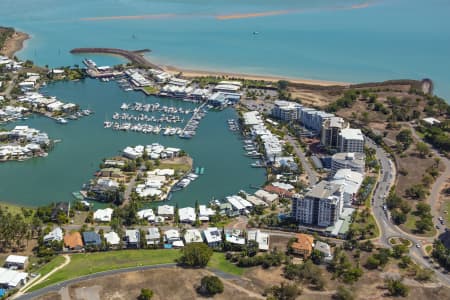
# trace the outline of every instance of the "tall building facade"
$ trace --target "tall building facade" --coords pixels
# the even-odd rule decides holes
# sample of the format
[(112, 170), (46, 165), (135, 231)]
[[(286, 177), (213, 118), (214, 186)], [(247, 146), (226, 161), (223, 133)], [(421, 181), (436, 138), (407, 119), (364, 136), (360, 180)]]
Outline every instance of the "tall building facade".
[(304, 195), (295, 195), (292, 202), (292, 216), (301, 224), (315, 226), (325, 227), (333, 225), (338, 220), (343, 208), (343, 186), (326, 181), (322, 181), (316, 185), (308, 192)]

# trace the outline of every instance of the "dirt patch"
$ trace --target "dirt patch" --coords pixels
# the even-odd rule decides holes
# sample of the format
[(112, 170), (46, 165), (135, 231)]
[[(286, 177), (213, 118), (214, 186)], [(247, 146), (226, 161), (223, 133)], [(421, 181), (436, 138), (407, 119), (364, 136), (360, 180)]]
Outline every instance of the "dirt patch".
[(29, 35), (25, 33), (20, 32), (16, 32), (8, 39), (7, 39), (2, 49), (0, 49), (0, 54), (7, 56), (11, 58), (15, 55), (16, 52), (21, 50), (23, 46), (24, 41), (28, 39), (29, 39)]
[(55, 292), (50, 292), (52, 293), (49, 293), (43, 296), (36, 299), (37, 300), (62, 300), (62, 298), (59, 294)]
[[(195, 289), (200, 282), (202, 277), (211, 273), (206, 270), (196, 270), (176, 268), (162, 268), (164, 269), (140, 271), (108, 276), (74, 284), (68, 287), (70, 299), (75, 300), (92, 300), (90, 299), (109, 300), (136, 299), (140, 293), (141, 288), (148, 288), (154, 291), (154, 296), (152, 299), (158, 300), (163, 299), (196, 299), (200, 298)], [(250, 299), (259, 299), (259, 295), (251, 291), (247, 292), (231, 281), (223, 280), (225, 286), (224, 293), (217, 295), (212, 299), (222, 300), (229, 299), (237, 300)], [(39, 298), (39, 300), (58, 300), (62, 299), (60, 294), (51, 293)]]
[(181, 157), (176, 157), (174, 158), (161, 160), (161, 163), (166, 164), (184, 164), (188, 165), (192, 167), (193, 161), (193, 160), (191, 157), (187, 156), (183, 156)]

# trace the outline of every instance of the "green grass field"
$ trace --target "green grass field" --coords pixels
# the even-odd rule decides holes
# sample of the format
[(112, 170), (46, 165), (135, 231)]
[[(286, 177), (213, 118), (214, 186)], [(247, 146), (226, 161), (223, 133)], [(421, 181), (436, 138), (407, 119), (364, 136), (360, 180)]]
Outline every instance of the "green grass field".
[(37, 273), (43, 276), (47, 274), (52, 270), (62, 264), (65, 260), (63, 256), (58, 256), (54, 258), (51, 261), (46, 264), (35, 270), (30, 270), (30, 272), (35, 273)]
[(174, 263), (176, 258), (178, 258), (180, 254), (178, 250), (163, 250), (165, 249), (151, 250), (142, 249), (140, 250), (126, 250), (106, 252), (101, 252), (81, 254), (75, 254), (71, 255), (71, 262), (65, 267), (50, 276), (46, 280), (30, 289), (31, 292), (56, 283), (74, 278), (99, 272), (123, 268), (150, 265), (154, 265), (168, 263)]
[(160, 91), (155, 87), (148, 86), (143, 88), (147, 93), (154, 94), (158, 93)]
[[(22, 207), (24, 206), (20, 206), (4, 202), (0, 202), (0, 206), (2, 209), (6, 209), (13, 214), (21, 213), (22, 211)], [(34, 208), (27, 207), (23, 207), (27, 209), (33, 209), (34, 211)]]
[(213, 255), (208, 264), (209, 267), (223, 271), (223, 272), (235, 275), (240, 276), (244, 273), (244, 269), (239, 267), (225, 259), (225, 254), (223, 253), (214, 252)]
[(434, 236), (436, 234), (436, 230), (433, 226), (432, 229), (422, 234), (415, 233), (416, 227), (415, 223), (418, 218), (418, 217), (411, 213), (410, 213), (407, 215), (407, 219), (405, 223), (400, 226), (403, 229), (410, 233), (417, 234), (415, 235), (430, 237)]
[[(82, 276), (105, 271), (130, 267), (162, 264), (169, 263), (174, 263), (181, 253), (177, 250), (172, 250), (160, 249), (156, 250), (146, 249), (140, 250), (126, 250), (106, 252), (101, 252), (81, 254), (75, 254), (71, 255), (71, 262), (67, 266), (53, 274), (44, 281), (31, 288), (29, 292), (35, 291), (53, 284)], [(242, 275), (244, 270), (229, 262), (225, 258), (224, 253), (214, 253), (208, 265), (209, 267), (220, 270), (224, 272), (236, 275)], [(61, 255), (35, 272), (44, 275), (63, 262), (64, 259)]]

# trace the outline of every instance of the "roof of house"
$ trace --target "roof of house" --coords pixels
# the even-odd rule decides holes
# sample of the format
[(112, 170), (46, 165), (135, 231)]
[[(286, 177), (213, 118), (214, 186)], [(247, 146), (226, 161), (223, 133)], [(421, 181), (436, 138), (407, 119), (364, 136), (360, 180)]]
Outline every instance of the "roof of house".
[(28, 276), (28, 273), (22, 272), (21, 272), (0, 267), (0, 284), (1, 286), (5, 286), (13, 288), (17, 287), (21, 281), (25, 281)]
[(159, 228), (157, 227), (149, 227), (147, 231), (146, 238), (147, 240), (151, 240), (160, 239), (161, 234), (160, 236)]
[(57, 227), (53, 229), (53, 230), (43, 237), (44, 241), (48, 242), (49, 241), (61, 241), (63, 238), (63, 233), (61, 228), (59, 227)]
[(164, 234), (167, 240), (174, 239), (179, 239), (180, 237), (179, 231), (175, 229), (169, 229), (164, 232)]
[(279, 198), (278, 194), (272, 193), (269, 192), (261, 189), (254, 193), (255, 196), (263, 200), (264, 201), (271, 203), (275, 201)]
[(319, 251), (325, 254), (326, 257), (330, 257), (331, 255), (331, 250), (330, 246), (326, 243), (320, 241), (316, 241), (314, 248), (314, 249)]
[(100, 221), (107, 222), (111, 221), (111, 218), (114, 210), (111, 208), (107, 208), (103, 209), (99, 209), (95, 211), (93, 216), (94, 218), (94, 220)]
[(313, 236), (305, 234), (300, 233), (296, 235), (296, 237), (297, 241), (292, 244), (292, 248), (296, 250), (301, 250), (309, 252), (311, 252), (313, 248), (314, 243), (314, 239)]
[(128, 243), (138, 243), (140, 240), (140, 235), (139, 230), (133, 229), (129, 229), (125, 231), (125, 236), (127, 237)]
[(174, 206), (166, 205), (161, 205), (163, 206), (158, 206), (158, 215), (173, 215), (174, 213)]
[(186, 244), (193, 243), (199, 243), (203, 242), (203, 239), (201, 234), (199, 230), (195, 229), (189, 229), (187, 230), (186, 231), (184, 237)]
[(94, 231), (85, 231), (87, 232), (83, 232), (82, 236), (83, 236), (84, 243), (87, 244), (100, 245), (101, 243), (101, 238), (99, 234)]
[(116, 232), (112, 231), (111, 232), (105, 233), (104, 236), (105, 239), (108, 244), (113, 245), (118, 245), (120, 242), (120, 238), (118, 234)]
[(214, 243), (219, 242), (222, 240), (221, 233), (218, 229), (217, 227), (209, 227), (203, 231), (204, 236), (207, 243)]
[(81, 234), (78, 232), (71, 232), (73, 233), (69, 233), (64, 236), (64, 245), (65, 245), (70, 248), (82, 247), (83, 245)]
[(10, 255), (6, 258), (5, 263), (25, 264), (27, 262), (28, 258), (28, 256), (12, 255)]
[(269, 234), (261, 231), (259, 230), (249, 230), (247, 234), (248, 240), (254, 240), (258, 242), (258, 246), (260, 250), (265, 250), (266, 252), (269, 248)]
[(270, 193), (275, 193), (281, 196), (290, 197), (294, 196), (293, 195), (293, 193), (289, 191), (282, 188), (271, 185), (268, 185), (264, 187), (264, 190)]
[(180, 208), (179, 211), (179, 218), (181, 222), (186, 221), (194, 222), (196, 219), (196, 213), (194, 208), (190, 207), (186, 207), (184, 208)]

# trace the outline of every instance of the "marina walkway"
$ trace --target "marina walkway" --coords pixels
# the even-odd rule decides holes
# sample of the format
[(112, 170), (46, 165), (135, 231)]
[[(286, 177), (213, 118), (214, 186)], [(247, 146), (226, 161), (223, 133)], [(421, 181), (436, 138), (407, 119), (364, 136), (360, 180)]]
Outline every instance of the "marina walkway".
[(111, 54), (120, 56), (125, 58), (141, 67), (147, 68), (151, 68), (161, 70), (161, 68), (157, 65), (152, 63), (146, 59), (143, 55), (146, 52), (150, 52), (150, 49), (145, 49), (133, 51), (126, 50), (115, 48), (75, 48), (70, 51), (70, 53), (75, 54), (86, 54), (90, 53), (103, 54)]

